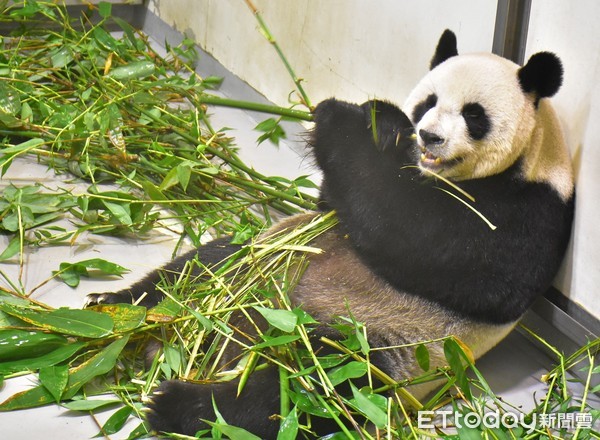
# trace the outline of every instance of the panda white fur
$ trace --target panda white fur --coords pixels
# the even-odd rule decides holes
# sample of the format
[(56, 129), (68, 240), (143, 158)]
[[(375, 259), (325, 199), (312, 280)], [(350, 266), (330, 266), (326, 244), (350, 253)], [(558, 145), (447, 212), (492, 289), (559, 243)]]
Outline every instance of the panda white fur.
[[(538, 294), (548, 288), (558, 268), (570, 234), (574, 192), (570, 160), (556, 118), (547, 100), (562, 84), (562, 67), (557, 57), (549, 53), (534, 54), (524, 67), (490, 54), (457, 55), (455, 35), (446, 30), (438, 44), (430, 70), (406, 100), (404, 112), (388, 102), (374, 101), (359, 106), (331, 99), (319, 104), (314, 112), (315, 126), (310, 144), (324, 177), (322, 191), (323, 209), (336, 209), (340, 226), (318, 237), (312, 245), (325, 252), (310, 256), (310, 262), (297, 287), (288, 295), (322, 324), (351, 312), (356, 320), (366, 323), (371, 347), (387, 347), (455, 335), (469, 346), (477, 358), (503, 339)], [(279, 412), (278, 372), (274, 367), (253, 373), (242, 394), (236, 398), (237, 383), (196, 384), (179, 381), (163, 381), (149, 405), (148, 419), (154, 430), (192, 435), (205, 425), (200, 419), (214, 419), (212, 396), (226, 421), (267, 439), (276, 438), (279, 422), (268, 417)], [(371, 361), (398, 381), (421, 374), (412, 349), (378, 350)], [(154, 285), (160, 278), (158, 270), (130, 288), (112, 295), (92, 295), (90, 303), (130, 301), (147, 292), (142, 304), (153, 305), (162, 298)], [(205, 264), (216, 264), (238, 249), (221, 238), (175, 260), (164, 268), (168, 272), (181, 270), (187, 260), (196, 256)], [(476, 199), (468, 202), (498, 228), (493, 231), (477, 214), (439, 188), (453, 190), (430, 172), (451, 180)], [(293, 227), (316, 214), (306, 214), (288, 218), (266, 234)], [(442, 346), (430, 346), (431, 367), (445, 365)], [(418, 399), (423, 398), (436, 384), (411, 385), (410, 390)], [(321, 435), (330, 429), (326, 419), (315, 419), (312, 427)], [(314, 332), (318, 336), (329, 331), (319, 326)]]

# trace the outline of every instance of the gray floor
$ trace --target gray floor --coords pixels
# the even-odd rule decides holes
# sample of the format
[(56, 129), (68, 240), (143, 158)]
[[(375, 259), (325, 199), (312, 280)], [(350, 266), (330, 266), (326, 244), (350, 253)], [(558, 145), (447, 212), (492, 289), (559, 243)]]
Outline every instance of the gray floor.
[[(110, 281), (83, 280), (77, 289), (72, 289), (61, 283), (50, 281), (35, 291), (32, 297), (53, 306), (82, 307), (86, 293), (119, 289), (140, 277), (146, 272), (169, 259), (175, 243), (174, 237), (164, 231), (155, 233), (149, 240), (124, 240), (115, 238), (81, 237), (75, 246), (62, 246), (28, 250), (22, 281), (28, 291), (44, 281), (61, 262), (82, 260), (86, 258), (98, 257), (122, 264), (133, 271), (120, 280)], [(508, 402), (526, 411), (534, 406), (534, 398), (544, 397), (544, 386), (539, 379), (552, 364), (552, 360), (538, 348), (516, 331), (477, 363), (494, 391)], [(294, 142), (283, 142), (278, 149), (269, 144), (256, 145), (257, 132), (252, 129), (264, 116), (234, 109), (214, 108), (211, 120), (214, 127), (236, 127), (232, 134), (236, 137), (242, 159), (263, 173), (293, 178), (302, 175), (313, 175), (315, 182), (320, 180), (304, 151), (301, 138), (304, 128), (292, 125), (289, 130)], [(43, 408), (0, 414), (1, 438), (25, 440), (49, 439), (78, 440), (92, 437), (98, 433), (98, 428), (111, 414), (110, 410), (96, 415), (96, 420), (92, 416), (71, 412), (54, 405)], [(49, 185), (60, 185), (81, 190), (87, 185), (73, 185), (32, 160), (17, 160), (0, 182), (0, 189), (9, 182), (21, 185), (42, 181)], [(35, 384), (31, 376), (7, 380), (0, 390), (0, 401)], [(246, 99), (262, 99), (246, 89), (230, 74), (223, 85), (220, 93)], [(18, 265), (3, 263), (0, 269), (13, 279), (18, 279)], [(133, 419), (121, 432), (109, 438), (124, 440), (139, 421)], [(0, 250), (6, 246), (8, 238), (0, 236)]]

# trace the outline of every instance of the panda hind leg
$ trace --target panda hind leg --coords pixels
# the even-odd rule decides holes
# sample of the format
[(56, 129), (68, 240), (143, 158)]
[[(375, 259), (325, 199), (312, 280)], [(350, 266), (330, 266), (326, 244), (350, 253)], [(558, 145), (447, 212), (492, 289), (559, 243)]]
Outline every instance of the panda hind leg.
[(164, 381), (150, 397), (147, 407), (146, 417), (151, 427), (157, 432), (169, 432), (193, 436), (197, 431), (211, 428), (204, 420), (212, 422), (216, 419), (213, 403), (213, 398), (217, 409), (227, 423), (244, 429), (264, 439), (276, 439), (279, 426), (279, 419), (271, 416), (278, 413), (280, 400), (277, 368), (270, 366), (263, 370), (254, 372), (250, 377), (241, 394), (237, 396), (238, 381), (208, 384), (201, 384), (174, 380)]

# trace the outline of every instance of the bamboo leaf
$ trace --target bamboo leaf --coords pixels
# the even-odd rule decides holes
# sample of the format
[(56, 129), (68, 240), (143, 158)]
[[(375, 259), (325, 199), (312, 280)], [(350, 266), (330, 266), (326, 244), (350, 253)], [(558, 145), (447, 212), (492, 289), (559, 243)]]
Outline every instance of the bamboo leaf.
[(0, 363), (0, 375), (9, 374), (17, 372), (32, 371), (42, 368), (55, 365), (64, 361), (70, 358), (87, 344), (80, 342), (73, 342), (67, 345), (62, 346), (44, 355), (32, 358), (26, 358), (18, 360), (4, 362)]
[(41, 368), (39, 372), (39, 379), (41, 383), (53, 396), (57, 403), (60, 402), (61, 397), (67, 385), (69, 372), (67, 365), (62, 365), (60, 366), (50, 366)]
[(260, 440), (260, 438), (254, 435), (246, 430), (242, 428), (237, 427), (225, 424), (211, 423), (211, 426), (219, 431), (223, 434), (227, 436), (231, 440)]
[(107, 315), (89, 310), (70, 309), (64, 308), (48, 311), (37, 311), (30, 309), (19, 307), (4, 303), (0, 303), (0, 310), (1, 310), (24, 321), (46, 330), (63, 334), (92, 338), (100, 338), (111, 334), (114, 324), (112, 319)]
[(329, 378), (332, 385), (335, 386), (351, 378), (359, 378), (365, 375), (368, 370), (366, 362), (351, 361), (339, 367), (333, 369), (326, 374)]
[(103, 437), (114, 434), (121, 430), (129, 418), (132, 413), (133, 408), (129, 406), (124, 406), (126, 407), (121, 408), (112, 414), (102, 427), (101, 431), (94, 437)]
[(112, 10), (112, 4), (109, 2), (102, 1), (98, 3), (98, 7), (99, 13), (102, 18), (108, 18), (111, 16)]
[(118, 399), (83, 399), (81, 400), (75, 400), (62, 404), (62, 406), (70, 410), (77, 411), (93, 411), (103, 407), (113, 405), (122, 402)]
[(145, 307), (128, 304), (102, 304), (87, 308), (87, 310), (92, 310), (110, 316), (114, 323), (113, 333), (126, 333), (142, 326), (145, 322), (147, 309)]
[(254, 350), (259, 350), (264, 348), (276, 346), (285, 345), (300, 339), (300, 335), (284, 335), (276, 337), (263, 336), (264, 342), (256, 344), (251, 348)]
[(423, 371), (428, 371), (430, 367), (430, 359), (429, 352), (425, 344), (418, 344), (415, 350), (415, 357), (420, 367)]
[(264, 308), (266, 307), (255, 306), (254, 309), (258, 311), (267, 321), (271, 325), (285, 332), (289, 333), (293, 331), (298, 321), (298, 316), (294, 312), (287, 310)]
[(21, 245), (21, 241), (19, 236), (15, 236), (10, 240), (8, 245), (0, 255), (0, 261), (4, 261), (10, 259), (20, 251)]
[[(79, 284), (81, 276), (90, 277), (98, 275), (113, 275), (120, 276), (125, 273), (129, 272), (129, 270), (119, 265), (100, 258), (95, 258), (72, 263), (68, 263), (64, 262), (59, 264), (59, 271), (54, 271), (53, 274), (55, 274), (68, 285), (72, 287), (76, 287)], [(94, 271), (90, 273), (87, 269), (93, 269)]]
[[(115, 341), (88, 360), (79, 366), (70, 370), (68, 383), (61, 399), (69, 399), (73, 397), (81, 387), (97, 376), (107, 373), (113, 369), (116, 363), (118, 356), (128, 341), (128, 337), (124, 337)], [(54, 401), (52, 394), (43, 386), (40, 385), (31, 389), (15, 394), (0, 404), (0, 411), (8, 411), (20, 409), (31, 408), (45, 405)]]
[(61, 346), (67, 345), (68, 341), (65, 337), (55, 334), (38, 331), (34, 331), (14, 329), (2, 329), (0, 332), (0, 362), (12, 361), (20, 359), (40, 356), (48, 353)]
[[(387, 423), (387, 413), (370, 400), (366, 393), (361, 390), (359, 390), (351, 383), (351, 387), (354, 399), (354, 403), (357, 409), (379, 428), (385, 427)], [(369, 395), (373, 395), (370, 392)]]
[(108, 373), (113, 369), (117, 361), (119, 355), (129, 340), (129, 336), (125, 336), (118, 339), (99, 352), (90, 359), (77, 367), (70, 370), (69, 381), (66, 391), (63, 395), (63, 399), (69, 399), (73, 397), (81, 387), (95, 377)]
[(444, 341), (444, 353), (449, 365), (456, 377), (457, 384), (468, 400), (472, 400), (472, 396), (467, 375), (466, 374), (466, 370), (461, 359), (467, 356), (462, 351), (460, 347), (454, 339), (450, 338)]
[(297, 407), (294, 407), (282, 422), (277, 436), (277, 440), (296, 440), (299, 428), (298, 418)]
[(123, 204), (115, 203), (107, 201), (103, 201), (103, 203), (108, 210), (112, 213), (121, 224), (128, 226), (130, 226), (133, 222), (131, 218), (128, 204)]
[(33, 138), (12, 147), (5, 148), (1, 150), (2, 157), (0, 160), (0, 164), (1, 172), (0, 177), (4, 175), (15, 157), (29, 153), (32, 150), (39, 147), (45, 143), (44, 139), (38, 138)]

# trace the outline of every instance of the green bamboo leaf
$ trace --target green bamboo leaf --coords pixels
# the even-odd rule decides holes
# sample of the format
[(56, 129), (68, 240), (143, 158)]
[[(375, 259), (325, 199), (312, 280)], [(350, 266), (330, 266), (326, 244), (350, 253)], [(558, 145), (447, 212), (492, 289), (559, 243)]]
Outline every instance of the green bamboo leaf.
[(142, 183), (142, 187), (151, 200), (166, 200), (167, 198), (163, 192), (156, 186), (152, 183), (148, 181), (143, 181)]
[(136, 38), (134, 33), (135, 29), (128, 23), (122, 19), (118, 17), (111, 17), (115, 22), (123, 31), (130, 43), (132, 47), (138, 50), (144, 50), (144, 43), (140, 40)]
[(178, 180), (182, 188), (185, 192), (189, 183), (193, 166), (189, 161), (185, 161), (176, 167), (177, 174)]
[(101, 408), (123, 402), (119, 399), (83, 399), (81, 400), (75, 400), (62, 404), (62, 406), (70, 410), (77, 411), (93, 411)]
[(33, 111), (31, 107), (27, 102), (23, 102), (22, 104), (21, 111), (21, 119), (24, 123), (28, 123), (32, 121), (33, 115)]
[(111, 334), (114, 324), (112, 319), (107, 315), (88, 310), (62, 308), (50, 311), (37, 311), (30, 309), (23, 308), (4, 303), (0, 303), (0, 310), (38, 327), (58, 333), (91, 338), (100, 338)]
[(217, 423), (210, 423), (211, 426), (219, 431), (223, 434), (227, 436), (231, 440), (262, 440), (253, 434), (242, 428), (237, 427), (225, 424)]
[(42, 368), (55, 365), (64, 361), (70, 358), (87, 344), (80, 342), (73, 342), (68, 345), (62, 346), (47, 354), (33, 358), (27, 358), (14, 361), (9, 361), (0, 363), (0, 376), (17, 372), (32, 371)]
[(283, 345), (288, 344), (297, 340), (300, 339), (300, 335), (284, 335), (276, 337), (263, 336), (264, 342), (258, 343), (251, 348), (254, 350), (259, 350), (264, 348)]
[(277, 436), (277, 440), (295, 440), (297, 437), (299, 427), (298, 420), (297, 407), (294, 407), (281, 423), (279, 431)]
[(0, 362), (17, 360), (25, 358), (37, 357), (48, 353), (61, 346), (65, 345), (69, 342), (65, 337), (55, 334), (36, 331), (13, 329), (2, 329), (0, 332)]
[(99, 45), (105, 49), (110, 52), (116, 52), (119, 47), (117, 40), (101, 27), (95, 27), (92, 33), (95, 40)]
[(318, 321), (317, 321), (310, 315), (301, 308), (295, 308), (291, 311), (297, 316), (298, 320), (297, 324), (300, 325), (314, 324), (318, 324)]
[[(61, 398), (65, 400), (72, 398), (81, 387), (97, 376), (105, 374), (112, 370), (116, 363), (118, 357), (128, 340), (128, 337), (124, 337), (115, 341), (82, 364), (77, 367), (70, 370), (68, 384)], [(0, 404), (0, 411), (10, 411), (20, 409), (31, 408), (45, 405), (54, 401), (52, 394), (43, 386), (40, 385), (28, 390), (15, 394)]]
[(10, 259), (20, 251), (21, 247), (21, 241), (19, 236), (15, 236), (10, 240), (8, 245), (0, 255), (0, 261), (4, 261)]
[(371, 401), (363, 391), (359, 390), (351, 383), (351, 387), (354, 399), (354, 403), (357, 409), (379, 428), (383, 428), (386, 426), (388, 418), (386, 412), (381, 409), (381, 408)]
[(59, 403), (62, 395), (67, 386), (69, 373), (67, 365), (62, 365), (60, 366), (50, 366), (41, 368), (39, 372), (39, 379), (41, 383), (53, 396), (57, 403)]
[(132, 225), (133, 222), (131, 218), (130, 213), (129, 204), (123, 204), (115, 203), (107, 201), (103, 201), (104, 206), (112, 213), (121, 224), (128, 226)]
[(74, 59), (69, 48), (67, 47), (60, 47), (53, 51), (49, 54), (51, 61), (53, 67), (59, 69), (64, 67), (71, 63)]
[(171, 370), (176, 373), (180, 372), (182, 364), (182, 357), (179, 349), (169, 344), (165, 344), (163, 349), (164, 353), (165, 360)]
[(87, 310), (91, 310), (105, 314), (111, 317), (114, 323), (113, 333), (125, 333), (135, 329), (141, 326), (145, 323), (147, 309), (144, 307), (131, 304), (102, 304), (87, 308)]
[(166, 175), (161, 183), (159, 187), (159, 189), (161, 192), (174, 186), (180, 183), (178, 170), (176, 166), (170, 170)]
[[(59, 271), (53, 271), (53, 274), (58, 275), (60, 279), (70, 286), (75, 287), (79, 284), (81, 276), (90, 277), (97, 275), (103, 276), (106, 275), (113, 275), (120, 276), (125, 273), (129, 272), (129, 270), (119, 265), (100, 258), (95, 258), (72, 263), (68, 263), (64, 262), (59, 264)], [(93, 272), (87, 270), (92, 268)]]
[(422, 370), (428, 371), (430, 366), (430, 359), (429, 352), (427, 348), (424, 344), (418, 344), (415, 350), (415, 355), (417, 362)]
[(108, 18), (111, 16), (112, 10), (112, 4), (108, 2), (102, 1), (98, 3), (98, 9), (99, 13), (102, 18)]
[(70, 370), (69, 375), (69, 382), (62, 399), (69, 399), (73, 397), (81, 387), (87, 383), (95, 377), (105, 374), (111, 371), (116, 364), (119, 355), (129, 340), (129, 336), (127, 335), (113, 342), (90, 359), (77, 367)]
[(197, 311), (188, 307), (185, 308), (199, 321), (199, 322), (202, 327), (208, 332), (212, 331), (213, 326), (212, 322)]
[(0, 160), (0, 164), (1, 172), (0, 177), (4, 175), (15, 157), (29, 153), (32, 150), (39, 147), (46, 142), (40, 138), (34, 138), (21, 143), (11, 147), (3, 148), (0, 152), (2, 155)]
[(2, 81), (0, 84), (0, 114), (14, 116), (20, 113), (21, 109), (21, 103), (19, 93), (10, 87), (6, 82)]
[(466, 356), (454, 339), (450, 338), (445, 340), (444, 345), (444, 353), (449, 365), (456, 377), (456, 381), (458, 386), (470, 402), (472, 396), (468, 378), (466, 374), (466, 370), (461, 358), (466, 358)]
[(140, 423), (137, 427), (132, 430), (126, 440), (134, 440), (142, 438), (146, 438), (149, 437), (150, 429), (151, 428), (147, 427), (145, 423)]
[(352, 361), (332, 370), (326, 374), (329, 378), (333, 386), (335, 386), (351, 378), (359, 378), (363, 376), (367, 373), (368, 369), (366, 363), (356, 361)]
[(288, 333), (292, 332), (295, 328), (298, 321), (298, 316), (294, 312), (287, 310), (266, 308), (264, 307), (255, 306), (254, 309), (258, 311), (267, 321), (271, 325), (283, 331)]
[(132, 413), (133, 408), (129, 406), (125, 406), (114, 412), (105, 423), (100, 432), (94, 437), (105, 437), (116, 433), (121, 430), (129, 418)]

